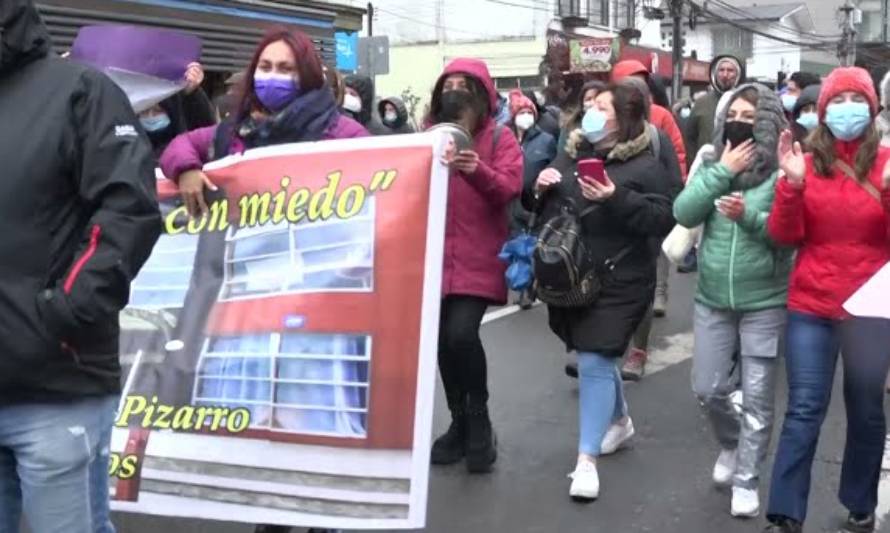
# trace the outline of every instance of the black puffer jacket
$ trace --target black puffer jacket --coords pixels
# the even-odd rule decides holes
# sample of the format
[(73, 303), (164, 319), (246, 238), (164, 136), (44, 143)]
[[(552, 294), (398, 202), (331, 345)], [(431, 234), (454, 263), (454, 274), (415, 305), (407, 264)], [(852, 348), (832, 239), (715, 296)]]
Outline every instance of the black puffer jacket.
[(106, 76), (73, 62), (49, 57), (50, 38), (31, 0), (3, 0), (0, 4), (0, 159), (4, 168), (0, 176), (0, 322), (0, 406), (20, 402), (68, 401), (78, 397), (116, 393), (120, 391), (119, 336), (118, 312), (128, 303), (130, 283), (148, 257), (161, 229), (151, 147), (124, 93)]
[[(577, 160), (563, 150), (551, 166), (562, 173), (562, 181), (541, 198), (539, 208), (541, 224), (560, 214), (565, 205), (573, 201), (579, 211), (591, 205), (581, 194), (575, 174), (578, 160), (597, 158), (604, 160), (607, 173), (617, 187), (614, 196), (582, 220), (583, 238), (600, 263), (614, 257), (626, 247), (631, 245), (632, 251), (618, 265), (606, 284), (598, 301), (589, 308), (549, 308), (550, 328), (564, 341), (568, 350), (591, 352), (613, 357), (622, 356), (633, 333), (645, 315), (654, 296), (657, 257), (660, 252), (660, 240), (669, 233), (675, 223), (672, 213), (672, 202), (682, 187), (679, 163), (668, 136), (659, 131), (660, 157), (656, 160), (646, 130), (646, 137), (625, 145), (620, 158), (616, 152), (599, 153), (584, 140), (578, 148)], [(523, 202), (527, 208), (536, 207), (532, 188), (525, 188)]]
[[(410, 134), (416, 132), (415, 127), (410, 123), (408, 110), (404, 102), (400, 98), (394, 97), (384, 99), (379, 102), (377, 110), (387, 134)], [(385, 108), (386, 104), (390, 104), (395, 107), (397, 114), (397, 118), (395, 122), (390, 124), (385, 121)]]
[(376, 113), (374, 104), (375, 98), (375, 90), (373, 82), (370, 77), (362, 75), (350, 75), (345, 78), (345, 82), (346, 87), (354, 89), (360, 96), (362, 103), (362, 111), (356, 115), (352, 113), (346, 112), (362, 125), (373, 135), (384, 135), (389, 133), (380, 120)]

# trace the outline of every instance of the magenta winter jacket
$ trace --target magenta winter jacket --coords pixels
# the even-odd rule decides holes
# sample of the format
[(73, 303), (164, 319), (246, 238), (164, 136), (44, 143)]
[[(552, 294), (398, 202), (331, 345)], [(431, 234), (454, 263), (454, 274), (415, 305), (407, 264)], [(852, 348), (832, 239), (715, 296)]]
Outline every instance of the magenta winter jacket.
[[(507, 127), (501, 127), (497, 145), (494, 145), (495, 121), (490, 117), (474, 136), (474, 149), (481, 159), (477, 171), (471, 176), (455, 171), (449, 182), (443, 273), (443, 295), (467, 295), (485, 298), (496, 304), (506, 303), (507, 291), (504, 275), (507, 265), (497, 257), (509, 234), (508, 219), (508, 207), (511, 201), (520, 195), (522, 187), (523, 157), (520, 146), (513, 133)], [(451, 74), (463, 74), (478, 79), (489, 93), (492, 109), (497, 109), (498, 95), (485, 63), (475, 59), (457, 59), (448, 65), (436, 85), (435, 92), (440, 92), (446, 77)]]
[[(201, 169), (204, 164), (215, 158), (211, 153), (214, 140), (218, 126), (210, 126), (179, 135), (170, 143), (160, 158), (160, 166), (165, 176), (173, 180), (177, 180), (181, 174), (190, 170)], [(370, 135), (366, 129), (357, 122), (347, 117), (340, 116), (331, 125), (325, 133), (322, 140), (328, 140), (365, 137)], [(228, 154), (222, 154), (218, 157), (244, 152), (244, 144), (236, 135), (232, 140)]]

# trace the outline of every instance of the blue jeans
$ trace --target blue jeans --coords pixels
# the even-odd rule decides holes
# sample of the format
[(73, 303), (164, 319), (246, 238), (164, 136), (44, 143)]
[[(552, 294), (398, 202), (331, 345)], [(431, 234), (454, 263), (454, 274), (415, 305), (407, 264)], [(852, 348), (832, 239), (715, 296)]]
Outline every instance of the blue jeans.
[(579, 453), (596, 457), (600, 455), (603, 438), (611, 424), (626, 416), (626, 405), (623, 392), (623, 385), (618, 366), (619, 359), (588, 352), (578, 352), (579, 393)]
[(31, 531), (38, 533), (95, 533), (92, 517), (98, 510), (108, 516), (107, 476), (104, 501), (94, 501), (91, 484), (92, 471), (99, 451), (108, 444), (101, 442), (105, 435), (111, 435), (106, 426), (117, 402), (116, 396), (86, 398), (68, 403), (44, 404), (23, 404), (0, 407), (0, 533), (18, 533), (23, 510)]
[(100, 422), (102, 431), (99, 437), (99, 444), (97, 452), (90, 469), (90, 495), (92, 520), (94, 533), (117, 533), (111, 520), (109, 504), (109, 488), (110, 452), (111, 438), (119, 401), (119, 397), (113, 396), (114, 402), (109, 406), (104, 406), (101, 414), (105, 418)]
[(828, 320), (800, 313), (790, 313), (787, 332), (786, 364), (789, 386), (789, 401), (774, 464), (768, 511), (768, 517), (787, 517), (803, 523), (806, 517), (812, 466), (822, 425), (829, 405), (838, 354), (843, 351), (844, 395), (848, 427), (839, 494), (840, 501), (850, 512), (861, 514), (873, 513), (877, 504), (877, 492), (886, 432), (883, 404), (885, 379), (890, 368), (890, 322), (876, 319), (853, 319), (842, 322)]

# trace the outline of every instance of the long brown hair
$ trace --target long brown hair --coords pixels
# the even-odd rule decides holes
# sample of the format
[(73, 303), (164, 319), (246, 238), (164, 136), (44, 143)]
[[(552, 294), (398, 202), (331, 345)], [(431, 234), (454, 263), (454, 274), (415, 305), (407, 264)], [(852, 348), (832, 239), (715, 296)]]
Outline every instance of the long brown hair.
[[(826, 125), (820, 124), (805, 141), (812, 151), (814, 164), (817, 174), (822, 177), (827, 177), (833, 175), (833, 167), (837, 159), (835, 148), (836, 139)], [(873, 123), (868, 128), (864, 134), (863, 141), (856, 155), (854, 165), (855, 177), (861, 182), (867, 182), (872, 169), (875, 163), (882, 137)]]
[[(615, 111), (617, 127), (617, 133), (616, 142), (623, 143), (635, 139), (644, 133), (649, 112), (648, 96), (645, 92), (643, 81), (629, 78), (618, 82), (610, 84), (607, 89), (613, 96), (613, 106)], [(642, 89), (639, 85), (643, 85)]]

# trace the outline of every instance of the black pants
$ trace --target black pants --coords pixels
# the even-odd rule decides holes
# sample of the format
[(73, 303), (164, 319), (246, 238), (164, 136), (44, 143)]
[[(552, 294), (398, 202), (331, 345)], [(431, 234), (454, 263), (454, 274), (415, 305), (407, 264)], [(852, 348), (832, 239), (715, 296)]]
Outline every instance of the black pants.
[(483, 298), (468, 296), (447, 296), (442, 301), (440, 320), (438, 355), (438, 363), (449, 406), (453, 410), (468, 400), (475, 404), (486, 404), (488, 399), (486, 355), (480, 337), (481, 323), (489, 302)]

